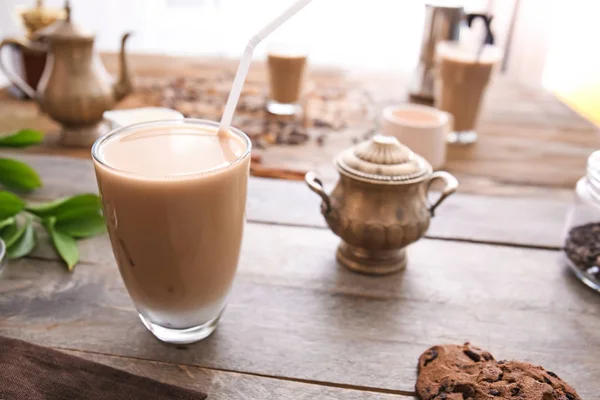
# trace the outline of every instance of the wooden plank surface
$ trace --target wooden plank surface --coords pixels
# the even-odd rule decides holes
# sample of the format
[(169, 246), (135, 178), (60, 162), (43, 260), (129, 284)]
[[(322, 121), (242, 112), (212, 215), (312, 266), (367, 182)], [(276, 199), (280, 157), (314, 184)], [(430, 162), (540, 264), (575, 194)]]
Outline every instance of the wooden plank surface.
[(67, 353), (139, 375), (145, 376), (162, 382), (185, 387), (207, 393), (210, 400), (278, 400), (284, 399), (307, 400), (321, 399), (342, 400), (397, 400), (408, 399), (405, 395), (385, 393), (375, 390), (368, 390), (356, 387), (330, 387), (319, 384), (290, 380), (270, 378), (260, 376), (201, 368), (189, 365), (177, 364), (119, 357), (69, 350)]
[(70, 275), (58, 262), (27, 259), (9, 264), (0, 282), (0, 334), (54, 347), (247, 373), (406, 393), (411, 391), (414, 384), (417, 356), (431, 344), (469, 340), (488, 349), (499, 358), (515, 358), (542, 364), (573, 384), (584, 398), (592, 398), (600, 389), (600, 383), (597, 379), (600, 338), (600, 299), (569, 274), (558, 260), (559, 252), (456, 242), (422, 240), (409, 248), (409, 266), (405, 272), (384, 278), (360, 276), (337, 266), (333, 255), (338, 239), (325, 229), (278, 226), (250, 223), (248, 227), (238, 275), (228, 308), (216, 333), (205, 341), (180, 349), (160, 343), (148, 333), (138, 319), (114, 265), (83, 263)]
[[(494, 194), (515, 194), (534, 193), (540, 187), (571, 189), (578, 178), (584, 174), (586, 158), (594, 150), (600, 148), (600, 136), (597, 128), (563, 104), (552, 95), (537, 87), (530, 87), (500, 78), (491, 87), (481, 118), (479, 142), (475, 146), (462, 147), (450, 146), (445, 168), (459, 177), (464, 192)], [(335, 172), (331, 164), (331, 157), (351, 144), (352, 136), (342, 132), (328, 135), (324, 147), (312, 141), (300, 146), (272, 146), (262, 151), (265, 164), (302, 170), (315, 169), (328, 181), (335, 179)], [(226, 71), (233, 73), (238, 62), (232, 60), (200, 59), (136, 55), (130, 58), (136, 77), (211, 77)], [(313, 68), (310, 79), (316, 84), (327, 86), (349, 81), (358, 82), (368, 91), (376, 108), (389, 104), (406, 101), (406, 78), (392, 74), (354, 73), (342, 70)], [(57, 147), (57, 126), (40, 113), (34, 104), (9, 99), (5, 92), (0, 98), (0, 131), (27, 127), (41, 129), (49, 133), (45, 145), (29, 151), (75, 156), (86, 158), (90, 155), (86, 150), (76, 150)], [(266, 86), (263, 62), (255, 62), (248, 79)], [(122, 108), (143, 105), (140, 95), (132, 95), (118, 106)], [(104, 57), (110, 71), (116, 71), (115, 58), (110, 54)]]
[[(339, 240), (327, 229), (319, 212), (319, 199), (301, 183), (251, 179), (247, 226), (238, 275), (223, 320), (213, 336), (197, 344), (174, 347), (156, 341), (141, 324), (119, 276), (106, 235), (80, 242), (83, 262), (69, 275), (48, 243), (40, 246), (30, 257), (10, 263), (0, 278), (0, 334), (27, 340), (171, 383), (208, 391), (216, 399), (310, 398), (379, 399), (406, 398), (414, 389), (417, 356), (432, 344), (468, 341), (489, 349), (497, 358), (526, 360), (544, 365), (575, 386), (582, 398), (595, 398), (600, 389), (598, 360), (600, 356), (600, 298), (573, 277), (560, 260), (563, 225), (575, 181), (584, 173), (586, 156), (600, 146), (598, 130), (545, 91), (500, 79), (491, 88), (481, 120), (480, 140), (476, 146), (449, 149), (447, 168), (461, 180), (461, 192), (450, 198), (433, 220), (427, 238), (411, 246), (407, 271), (381, 278), (360, 276), (338, 266), (333, 255)], [(0, 131), (28, 127), (48, 131), (45, 144), (27, 152), (78, 157), (84, 160), (18, 155), (39, 170), (46, 186), (28, 197), (35, 201), (97, 190), (88, 151), (57, 148), (57, 127), (32, 105), (10, 99), (0, 96)], [(316, 170), (330, 186), (338, 178), (330, 159), (351, 143), (351, 136), (343, 132), (329, 135), (324, 147), (311, 142), (301, 146), (272, 146), (262, 151), (264, 164)], [(135, 56), (131, 61), (137, 77), (204, 76), (236, 69), (236, 61)], [(353, 74), (347, 71), (312, 69), (311, 81), (329, 86), (352, 80), (361, 82), (371, 95), (377, 107), (405, 100), (405, 80), (391, 75)], [(248, 79), (264, 83), (264, 67), (257, 62)], [(120, 107), (140, 106), (140, 96), (130, 96)], [(114, 57), (105, 57), (109, 70), (114, 71)]]
[[(460, 188), (458, 193), (452, 196), (441, 206), (428, 231), (427, 237), (441, 239), (452, 239), (542, 247), (557, 249), (563, 245), (562, 238), (567, 211), (572, 199), (571, 191), (547, 190), (541, 195), (522, 197), (509, 197), (487, 196), (483, 202), (480, 196), (461, 193)], [(308, 189), (304, 183), (266, 179), (252, 178), (249, 185), (248, 214), (249, 221), (319, 227), (326, 228), (325, 222), (320, 212), (320, 198)], [(0, 154), (15, 157), (32, 165), (41, 175), (45, 186), (30, 196), (33, 200), (45, 200), (87, 192), (98, 192), (91, 161), (77, 159), (27, 155), (11, 152), (0, 152)]]

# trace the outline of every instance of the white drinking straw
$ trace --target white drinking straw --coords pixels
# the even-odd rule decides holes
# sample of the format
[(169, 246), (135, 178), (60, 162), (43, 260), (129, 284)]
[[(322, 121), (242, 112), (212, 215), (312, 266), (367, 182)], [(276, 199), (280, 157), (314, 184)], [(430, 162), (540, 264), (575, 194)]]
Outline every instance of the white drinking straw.
[(219, 132), (227, 132), (230, 128), (233, 117), (249, 68), (251, 62), (254, 49), (257, 45), (276, 29), (312, 1), (313, 0), (298, 0), (290, 7), (261, 30), (249, 40), (237, 70), (231, 90), (220, 123)]

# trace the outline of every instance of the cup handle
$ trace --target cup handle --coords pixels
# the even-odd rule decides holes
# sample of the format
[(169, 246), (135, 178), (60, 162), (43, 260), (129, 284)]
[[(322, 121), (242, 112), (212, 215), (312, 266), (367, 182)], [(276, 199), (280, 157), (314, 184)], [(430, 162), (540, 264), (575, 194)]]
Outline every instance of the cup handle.
[(20, 77), (9, 68), (7, 66), (2, 57), (2, 51), (4, 47), (11, 45), (27, 49), (34, 49), (34, 47), (28, 40), (12, 38), (4, 39), (0, 44), (0, 69), (12, 83), (16, 85), (20, 89), (24, 92), (32, 99), (36, 99), (36, 93), (34, 89), (29, 85)]
[(491, 22), (493, 17), (490, 15), (476, 13), (472, 13), (466, 15), (467, 24), (469, 28), (471, 28), (473, 21), (479, 18), (484, 22), (486, 32), (484, 39), (484, 44), (494, 45), (495, 41), (494, 34), (491, 28)]
[(331, 210), (331, 202), (329, 197), (325, 191), (323, 187), (322, 181), (318, 178), (314, 172), (311, 171), (305, 174), (305, 180), (310, 189), (316, 193), (322, 198), (323, 202), (326, 206), (325, 213), (329, 213)]
[(458, 187), (458, 180), (454, 176), (447, 172), (443, 171), (437, 171), (432, 174), (427, 183), (427, 187), (426, 191), (429, 193), (432, 183), (437, 179), (442, 179), (446, 184), (440, 196), (433, 204), (429, 204), (428, 208), (433, 218), (435, 210), (445, 199), (456, 191)]

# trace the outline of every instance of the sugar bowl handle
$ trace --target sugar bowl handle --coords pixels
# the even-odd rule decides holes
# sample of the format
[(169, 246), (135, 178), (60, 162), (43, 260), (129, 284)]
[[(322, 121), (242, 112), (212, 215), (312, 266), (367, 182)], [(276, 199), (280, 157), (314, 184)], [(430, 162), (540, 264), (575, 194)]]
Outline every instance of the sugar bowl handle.
[(331, 202), (329, 197), (325, 191), (322, 182), (316, 175), (314, 172), (311, 171), (306, 173), (305, 180), (310, 189), (316, 193), (322, 198), (323, 202), (326, 206), (325, 213), (329, 213), (331, 209)]
[(427, 192), (429, 192), (431, 185), (436, 179), (440, 179), (445, 182), (445, 186), (440, 196), (434, 203), (429, 205), (429, 210), (433, 218), (435, 210), (445, 199), (456, 191), (458, 187), (458, 180), (454, 176), (447, 172), (443, 171), (437, 171), (432, 174), (427, 183)]

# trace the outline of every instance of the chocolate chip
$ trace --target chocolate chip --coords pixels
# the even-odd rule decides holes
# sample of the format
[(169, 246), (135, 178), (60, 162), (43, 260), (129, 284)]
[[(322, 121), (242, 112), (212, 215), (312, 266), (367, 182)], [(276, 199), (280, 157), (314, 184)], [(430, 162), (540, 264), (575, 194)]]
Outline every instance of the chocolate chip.
[(491, 394), (489, 395), (496, 396), (500, 396), (501, 392), (499, 390), (495, 389), (491, 389), (489, 393)]
[(557, 375), (551, 371), (546, 371), (548, 374), (549, 375), (552, 377), (559, 379)]
[(575, 395), (572, 394), (568, 392), (565, 392), (565, 394), (568, 400), (576, 400), (576, 399)]
[(493, 360), (493, 356), (489, 353), (487, 352), (483, 352), (482, 355), (483, 358), (487, 361)]
[(453, 390), (453, 393), (462, 393), (464, 399), (474, 396), (476, 391), (475, 390), (473, 386), (466, 384), (456, 384)]
[(520, 388), (519, 386), (515, 386), (510, 389), (510, 391), (512, 396), (517, 396), (520, 392)]
[(498, 363), (496, 364), (501, 364), (499, 365), (506, 363), (506, 360), (501, 360), (496, 362)]
[(481, 360), (481, 356), (478, 354), (469, 349), (465, 349), (464, 351), (463, 349), (463, 353), (469, 357), (469, 358), (475, 362), (479, 362)]
[(438, 354), (437, 350), (433, 349), (429, 349), (426, 354), (423, 365), (424, 367), (426, 366), (437, 358)]
[(543, 378), (544, 382), (548, 384), (548, 385), (552, 385), (552, 383), (550, 379), (545, 376), (543, 376)]

